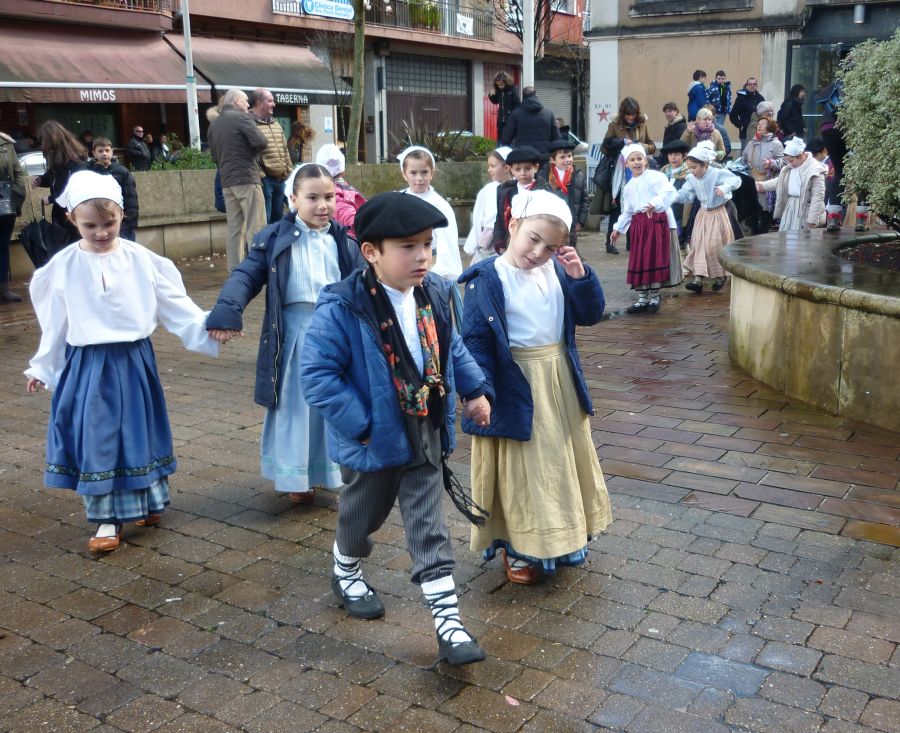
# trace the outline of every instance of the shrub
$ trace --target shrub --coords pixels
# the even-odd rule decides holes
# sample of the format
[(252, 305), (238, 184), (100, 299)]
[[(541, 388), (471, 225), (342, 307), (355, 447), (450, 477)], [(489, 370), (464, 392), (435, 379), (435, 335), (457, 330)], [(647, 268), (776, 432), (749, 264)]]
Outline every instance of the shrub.
[(463, 161), (471, 156), (473, 142), (476, 138), (458, 131), (445, 131), (443, 124), (434, 128), (426, 124), (417, 125), (413, 115), (410, 115), (410, 119), (401, 121), (401, 135), (390, 133), (394, 143), (393, 153), (395, 157), (401, 150), (413, 145), (423, 146), (431, 151), (437, 161)]
[(184, 146), (175, 133), (167, 133), (171, 152), (171, 162), (154, 161), (150, 170), (163, 170), (172, 169), (177, 170), (210, 169), (217, 168), (208, 151), (197, 151), (190, 147)]
[(893, 228), (900, 231), (900, 103), (900, 29), (885, 42), (867, 41), (853, 48), (852, 62), (838, 73), (843, 82), (843, 97), (838, 112), (839, 126), (843, 132), (849, 152), (845, 159), (844, 180), (848, 192), (865, 192), (870, 207)]

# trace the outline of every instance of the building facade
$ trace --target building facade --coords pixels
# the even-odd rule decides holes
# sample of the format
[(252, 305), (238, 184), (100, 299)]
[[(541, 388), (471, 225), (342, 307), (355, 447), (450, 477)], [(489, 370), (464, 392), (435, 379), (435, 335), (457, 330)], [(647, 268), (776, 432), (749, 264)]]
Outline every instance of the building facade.
[(820, 112), (814, 103), (815, 92), (832, 81), (840, 51), (869, 38), (886, 39), (900, 26), (900, 4), (894, 0), (864, 0), (858, 3), (847, 0), (609, 0), (593, 5), (590, 30), (584, 33), (590, 54), (589, 140), (600, 141), (623, 96), (635, 96), (649, 120), (650, 134), (660, 140), (665, 122), (661, 109), (666, 102), (673, 101), (685, 113), (688, 89), (695, 69), (705, 70), (711, 83), (717, 70), (724, 70), (736, 93), (750, 76), (759, 80), (759, 92), (778, 108), (793, 84), (803, 84), (808, 91), (804, 112), (813, 130)]

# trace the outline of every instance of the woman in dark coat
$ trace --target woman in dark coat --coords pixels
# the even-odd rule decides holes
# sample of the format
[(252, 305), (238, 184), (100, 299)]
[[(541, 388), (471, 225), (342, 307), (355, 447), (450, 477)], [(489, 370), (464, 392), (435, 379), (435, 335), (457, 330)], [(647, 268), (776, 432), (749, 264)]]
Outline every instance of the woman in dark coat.
[(777, 122), (783, 133), (783, 139), (787, 140), (794, 136), (802, 138), (805, 136), (805, 122), (803, 118), (803, 104), (806, 94), (806, 88), (798, 84), (791, 87), (789, 98), (783, 102), (777, 115)]
[(520, 103), (519, 93), (510, 74), (504, 71), (496, 73), (494, 78), (493, 89), (488, 97), (491, 102), (498, 105), (496, 135), (498, 142), (501, 136), (503, 129), (512, 112)]
[(77, 171), (86, 169), (86, 149), (75, 136), (55, 120), (48, 120), (37, 129), (37, 138), (47, 164), (47, 172), (32, 179), (32, 187), (50, 188), (49, 201), (52, 205), (52, 221), (70, 232), (70, 242), (78, 240), (80, 236), (78, 230), (66, 217), (66, 209), (56, 203), (57, 198), (61, 195), (67, 184), (70, 176)]

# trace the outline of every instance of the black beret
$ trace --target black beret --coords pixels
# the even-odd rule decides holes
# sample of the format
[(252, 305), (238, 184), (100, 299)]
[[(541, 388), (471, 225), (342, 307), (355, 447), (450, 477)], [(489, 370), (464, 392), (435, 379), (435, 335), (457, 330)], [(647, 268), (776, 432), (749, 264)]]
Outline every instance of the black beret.
[(678, 152), (686, 154), (691, 148), (687, 142), (679, 138), (666, 143), (661, 149), (661, 152), (665, 154), (672, 152)]
[(388, 238), (401, 238), (410, 236), (429, 229), (448, 226), (448, 220), (436, 207), (415, 195), (397, 192), (389, 192), (374, 196), (361, 206), (356, 214), (354, 225), (359, 243), (378, 241)]
[(537, 164), (541, 164), (545, 157), (538, 151), (532, 147), (528, 146), (522, 146), (513, 149), (507, 156), (506, 162), (509, 166), (515, 163), (521, 163), (528, 162)]
[(561, 150), (574, 150), (577, 145), (569, 140), (567, 139), (559, 139), (550, 143), (548, 150), (551, 153)]

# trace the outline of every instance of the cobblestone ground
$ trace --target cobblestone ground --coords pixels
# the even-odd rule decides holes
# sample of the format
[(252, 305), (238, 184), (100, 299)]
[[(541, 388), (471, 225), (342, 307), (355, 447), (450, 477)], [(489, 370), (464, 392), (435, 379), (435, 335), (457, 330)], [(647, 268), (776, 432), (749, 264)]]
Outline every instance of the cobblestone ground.
[[(900, 436), (837, 418), (787, 400), (728, 364), (726, 349), (728, 288), (721, 295), (670, 297), (657, 317), (615, 317), (580, 333), (580, 346), (595, 400), (594, 437), (613, 499), (616, 522), (593, 543), (589, 563), (531, 588), (509, 585), (497, 563), (485, 564), (467, 548), (467, 527), (450, 509), (464, 616), (489, 653), (488, 662), (458, 670), (437, 663), (432, 623), (407, 575), (409, 562), (397, 513), (381, 531), (366, 572), (388, 606), (384, 620), (365, 622), (348, 618), (329, 593), (330, 554), (339, 495), (322, 491), (314, 506), (296, 507), (277, 497), (257, 472), (262, 413), (250, 400), (261, 304), (249, 307), (247, 336), (217, 361), (187, 353), (166, 333), (154, 337), (179, 455), (172, 507), (158, 528), (127, 528), (121, 550), (96, 559), (84, 548), (90, 529), (74, 496), (40, 488), (48, 396), (25, 396), (22, 371), (39, 338), (28, 304), (0, 309), (0, 678), (0, 729), (5, 731), (328, 732), (388, 730), (447, 733), (604, 730), (649, 733), (752, 731), (847, 733), (900, 731), (900, 533)], [(190, 291), (205, 307), (213, 303), (225, 269), (218, 260), (180, 264)], [(588, 257), (598, 265), (613, 311), (626, 305), (624, 259), (600, 254), (586, 238)], [(456, 454), (460, 476), (467, 476), (468, 441)]]

